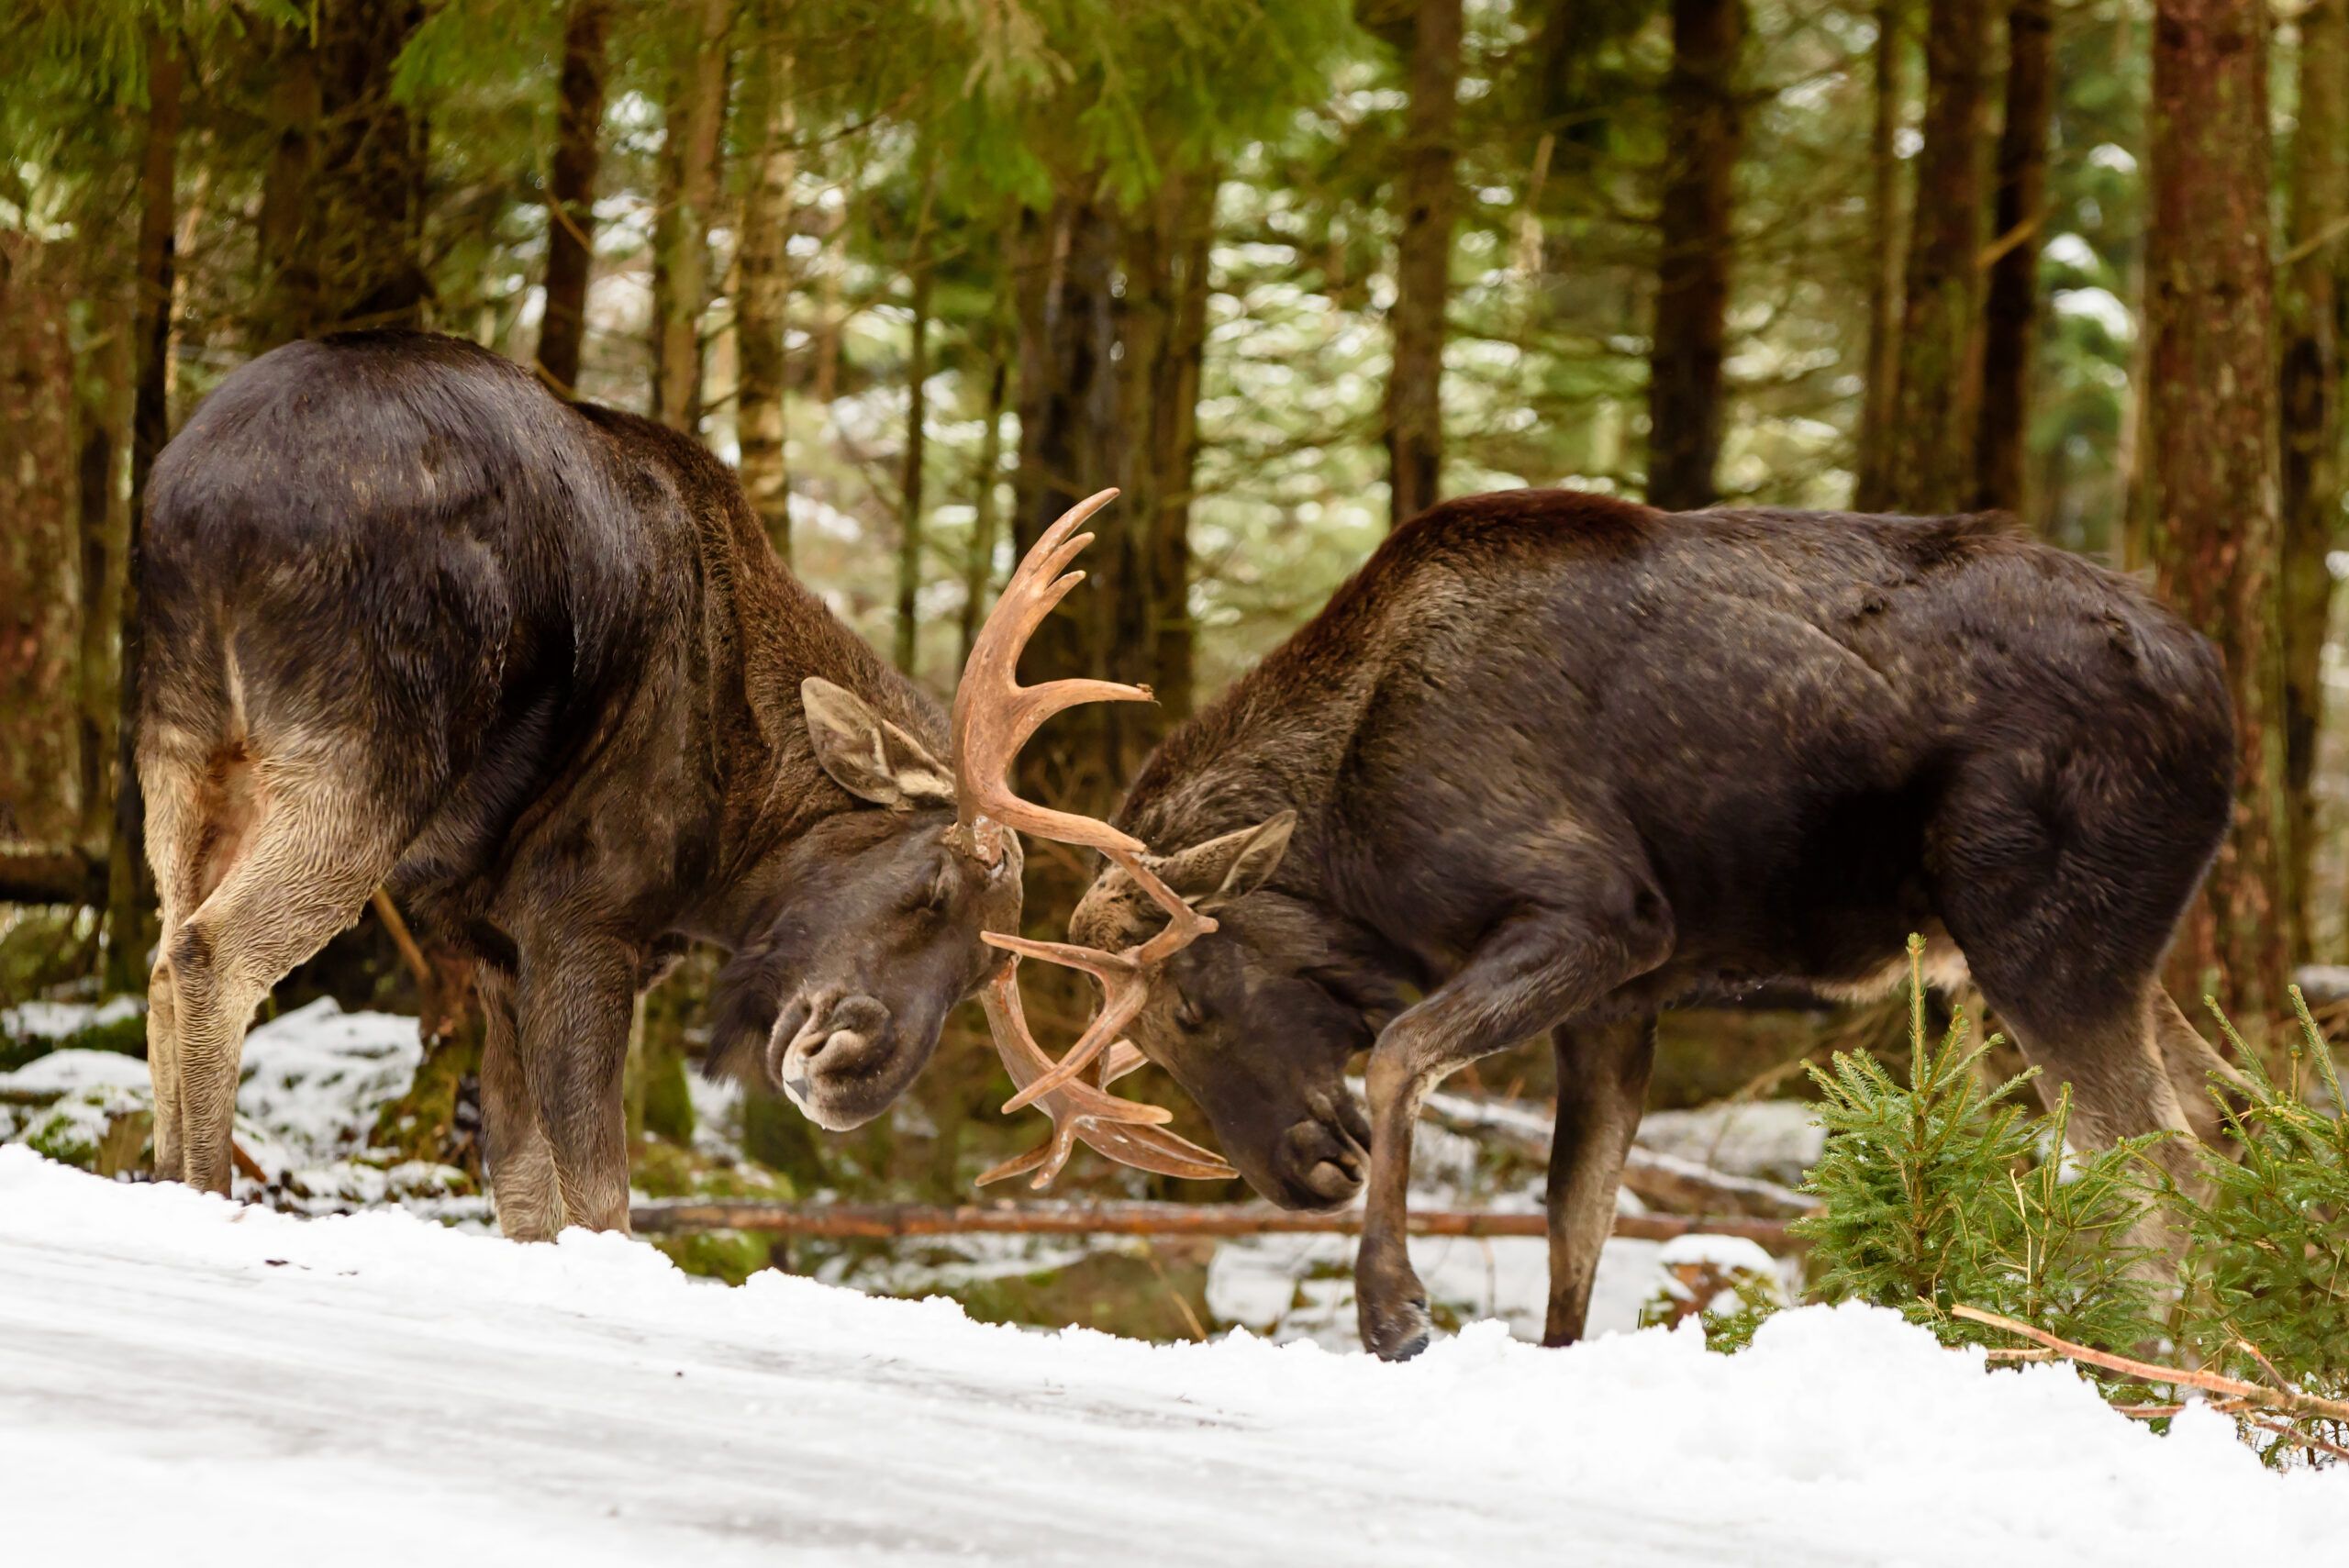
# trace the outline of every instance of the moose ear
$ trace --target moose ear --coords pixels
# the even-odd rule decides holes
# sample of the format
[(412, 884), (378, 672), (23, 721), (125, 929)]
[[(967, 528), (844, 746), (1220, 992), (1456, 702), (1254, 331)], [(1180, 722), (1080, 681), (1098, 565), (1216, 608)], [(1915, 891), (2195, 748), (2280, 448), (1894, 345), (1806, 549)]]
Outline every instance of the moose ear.
[(950, 773), (921, 743), (897, 726), (878, 717), (862, 699), (841, 686), (818, 677), (808, 677), (801, 684), (803, 708), (817, 760), (835, 782), (853, 795), (902, 812), (921, 806), (953, 806), (955, 799)]
[(1196, 906), (1237, 899), (1262, 887), (1277, 868), (1290, 842), (1297, 817), (1294, 810), (1285, 810), (1255, 826), (1230, 832), (1167, 857), (1153, 869), (1173, 888)]

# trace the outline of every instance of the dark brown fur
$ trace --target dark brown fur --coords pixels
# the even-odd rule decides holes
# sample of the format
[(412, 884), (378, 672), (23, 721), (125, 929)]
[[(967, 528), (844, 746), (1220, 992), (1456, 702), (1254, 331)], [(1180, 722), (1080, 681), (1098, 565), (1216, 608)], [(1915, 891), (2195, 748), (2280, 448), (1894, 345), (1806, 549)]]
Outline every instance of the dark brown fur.
[[(1552, 1184), (1553, 1340), (1575, 1337), (1648, 1069), (1645, 1019), (1665, 1003), (1782, 980), (1858, 992), (1894, 978), (1909, 932), (1928, 932), (1938, 969), (1964, 966), (2054, 1081), (2071, 1080), (2088, 1137), (2184, 1127), (2216, 1059), (2158, 988), (2156, 965), (2227, 825), (2232, 757), (2228, 699), (2213, 650), (2127, 580), (1975, 517), (1917, 519), (1741, 510), (1671, 515), (1595, 495), (1531, 489), (1446, 503), (1394, 534), (1318, 617), (1158, 749), (1130, 792), (1118, 825), (1167, 851), (1172, 881), (1223, 923), (1173, 961), (1134, 1037), (1202, 1103), (1232, 1160), (1267, 1197), (1297, 1207), (1343, 1201), (1362, 1184), (1366, 1144), (1371, 1205), (1357, 1277), (1365, 1340), (1386, 1355), (1423, 1344), (1427, 1323), (1400, 1231), (1411, 1121), (1425, 1090), (1466, 1060), (1544, 1032), (1556, 1039), (1563, 1093)], [(1098, 881), (1071, 924), (1075, 940), (1116, 949), (1148, 928), (1119, 873)], [(1341, 1087), (1347, 1057), (1370, 1048), (1368, 1125)]]
[(562, 404), (516, 366), (455, 339), (366, 333), (279, 349), (228, 377), (157, 462), (140, 604), (147, 658), (139, 748), (165, 921), (150, 1041), (159, 1098), (158, 1164), (195, 1183), (227, 1185), (227, 1113), (245, 1019), (268, 985), (358, 914), (376, 883), (480, 953), (490, 1029), (484, 1076), (494, 1183), (508, 1233), (543, 1235), (563, 1222), (624, 1226), (627, 1185), (618, 1087), (635, 991), (687, 939), (731, 950), (718, 1000), (716, 1054), (744, 1071), (763, 1068), (830, 1127), (875, 1115), (927, 1060), (946, 1011), (995, 968), (980, 928), (1017, 929), (1019, 867), (990, 872), (950, 849), (943, 716), (783, 569), (727, 468), (692, 439), (629, 415)]

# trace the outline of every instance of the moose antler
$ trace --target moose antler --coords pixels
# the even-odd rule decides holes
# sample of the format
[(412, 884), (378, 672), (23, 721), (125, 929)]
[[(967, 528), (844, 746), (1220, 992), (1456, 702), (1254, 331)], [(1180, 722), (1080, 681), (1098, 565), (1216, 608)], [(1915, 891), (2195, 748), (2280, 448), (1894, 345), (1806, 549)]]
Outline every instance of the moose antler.
[[(1046, 530), (1023, 559), (974, 642), (954, 700), (951, 718), (959, 812), (956, 831), (965, 848), (991, 865), (1002, 859), (1004, 832), (1014, 829), (1097, 850), (1121, 867), (1171, 916), (1165, 930), (1119, 953), (986, 931), (985, 940), (1015, 955), (982, 997), (998, 1051), (1019, 1090), (1004, 1110), (1041, 1105), (1055, 1126), (1047, 1143), (980, 1176), (980, 1184), (1036, 1170), (1035, 1187), (1049, 1185), (1080, 1140), (1112, 1160), (1164, 1174), (1212, 1180), (1235, 1173), (1211, 1152), (1163, 1129), (1171, 1112), (1109, 1095), (1100, 1086), (1141, 1064), (1141, 1053), (1119, 1037), (1144, 1005), (1151, 972), (1182, 947), (1215, 928), (1214, 920), (1195, 911), (1146, 865), (1142, 843), (1101, 819), (1041, 807), (1013, 793), (1008, 776), (1020, 748), (1050, 716), (1085, 701), (1152, 701), (1149, 688), (1082, 678), (1021, 687), (1015, 670), (1028, 639), (1085, 573), (1064, 570), (1095, 537), (1076, 530), (1119, 492), (1109, 488), (1079, 502)], [(1103, 1006), (1072, 1051), (1057, 1063), (1037, 1044), (1027, 1025), (1016, 979), (1021, 954), (1083, 969), (1103, 985)], [(1097, 1084), (1079, 1077), (1107, 1050)]]

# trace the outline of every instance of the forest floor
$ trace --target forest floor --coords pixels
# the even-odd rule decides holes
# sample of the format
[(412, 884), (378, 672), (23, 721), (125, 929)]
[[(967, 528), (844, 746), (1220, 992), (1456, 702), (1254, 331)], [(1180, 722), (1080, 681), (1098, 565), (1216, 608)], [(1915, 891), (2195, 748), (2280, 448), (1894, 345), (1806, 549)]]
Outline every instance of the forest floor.
[(1046, 1334), (972, 1323), (950, 1301), (892, 1301), (774, 1273), (733, 1290), (690, 1279), (645, 1246), (576, 1232), (555, 1246), (520, 1248), (393, 1210), (309, 1219), (161, 1186), (110, 1182), (0, 1146), (0, 1540), (15, 1562), (88, 1554), (244, 1567), (448, 1557), (535, 1562), (1207, 1562), (2004, 1563), (2324, 1561), (2349, 1534), (2349, 1472), (2269, 1473), (2220, 1417), (2193, 1409), (2162, 1438), (2110, 1411), (2066, 1367), (1998, 1372), (1874, 1308), (1807, 1308), (1776, 1317), (1741, 1356), (1709, 1354), (1695, 1331), (1644, 1330), (1547, 1352), (1476, 1324), (1406, 1366), (1238, 1335), (1208, 1344), (1156, 1346), (1077, 1330)]

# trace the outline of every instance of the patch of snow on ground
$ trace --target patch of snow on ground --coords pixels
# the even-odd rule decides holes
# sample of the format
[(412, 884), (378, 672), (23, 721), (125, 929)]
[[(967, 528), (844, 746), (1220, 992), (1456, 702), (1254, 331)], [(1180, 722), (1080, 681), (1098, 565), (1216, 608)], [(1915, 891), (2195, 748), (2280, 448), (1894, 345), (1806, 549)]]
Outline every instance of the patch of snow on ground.
[(0, 1012), (0, 1036), (17, 1039), (63, 1039), (93, 1028), (109, 1026), (143, 1015), (144, 1007), (140, 998), (120, 995), (99, 1004), (32, 1000)]
[[(422, 1055), (417, 1025), (414, 1018), (371, 1012), (344, 1013), (331, 998), (322, 998), (251, 1029), (244, 1044), (237, 1104), (237, 1143), (268, 1176), (269, 1201), (310, 1213), (333, 1212), (355, 1206), (406, 1200), (447, 1218), (486, 1219), (486, 1199), (451, 1196), (462, 1173), (415, 1162), (386, 1167), (364, 1154), (381, 1109), (407, 1090)], [(148, 1069), (142, 1061), (110, 1051), (64, 1049), (0, 1076), (0, 1090), (20, 1091), (27, 1097), (55, 1096), (44, 1105), (0, 1106), (0, 1140), (27, 1141), (46, 1150), (94, 1145), (117, 1117), (153, 1109)], [(239, 1196), (262, 1196), (264, 1186), (241, 1174), (236, 1179)], [(86, 1016), (61, 1031), (68, 1035), (93, 1020)], [(103, 1021), (106, 1008), (77, 1010)], [(68, 1008), (75, 1005), (27, 1004)]]
[(1642, 1118), (1637, 1136), (1641, 1147), (1736, 1175), (1762, 1177), (1789, 1185), (1798, 1184), (1821, 1153), (1825, 1136), (1814, 1106), (1800, 1101), (1765, 1100), (1724, 1103), (1698, 1109), (1650, 1113)]
[(384, 1212), (307, 1221), (168, 1186), (113, 1184), (0, 1147), (0, 1462), (9, 1557), (28, 1562), (88, 1553), (243, 1568), (427, 1556), (578, 1563), (836, 1562), (1348, 1563), (1936, 1564), (2327, 1561), (2349, 1529), (2349, 1473), (2268, 1473), (2220, 1418), (2192, 1410), (2163, 1439), (2112, 1413), (2066, 1368), (2040, 1364), (1992, 1374), (1886, 1311), (1809, 1307), (1773, 1318), (1743, 1356), (1709, 1356), (1693, 1331), (1636, 1333), (1544, 1352), (1479, 1324), (1404, 1366), (1237, 1335), (1209, 1345), (1152, 1346), (1079, 1330), (1047, 1335), (971, 1324), (950, 1301), (891, 1302), (770, 1273), (735, 1292), (696, 1285), (641, 1244), (573, 1231), (555, 1246), (520, 1247)]

